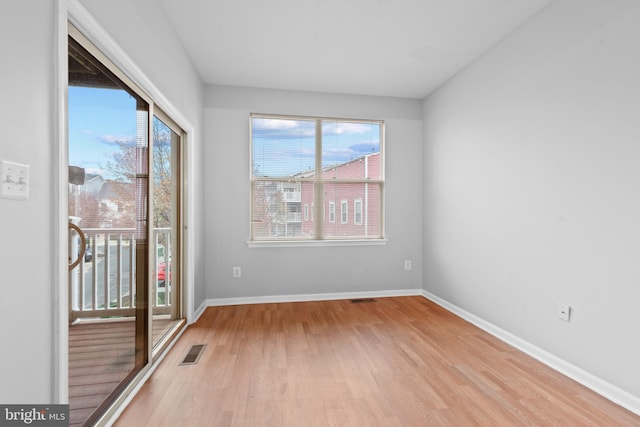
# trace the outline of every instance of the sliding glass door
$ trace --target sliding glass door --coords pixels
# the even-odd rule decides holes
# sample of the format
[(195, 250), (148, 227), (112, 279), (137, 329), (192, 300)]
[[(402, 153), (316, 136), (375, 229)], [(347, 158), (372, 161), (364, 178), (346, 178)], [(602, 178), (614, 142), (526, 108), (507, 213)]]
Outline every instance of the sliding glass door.
[(104, 415), (137, 375), (148, 365), (183, 323), (181, 306), (182, 248), (181, 224), (182, 216), (181, 172), (183, 131), (76, 30), (70, 27), (68, 66), (69, 248), (69, 384), (70, 420), (72, 425), (92, 425)]
[(153, 118), (152, 132), (153, 142), (152, 168), (153, 172), (153, 237), (156, 250), (152, 260), (155, 273), (153, 281), (152, 297), (153, 329), (153, 350), (160, 348), (162, 342), (166, 341), (177, 322), (181, 320), (181, 252), (181, 230), (179, 226), (182, 218), (181, 205), (181, 167), (182, 131), (171, 119), (157, 109)]

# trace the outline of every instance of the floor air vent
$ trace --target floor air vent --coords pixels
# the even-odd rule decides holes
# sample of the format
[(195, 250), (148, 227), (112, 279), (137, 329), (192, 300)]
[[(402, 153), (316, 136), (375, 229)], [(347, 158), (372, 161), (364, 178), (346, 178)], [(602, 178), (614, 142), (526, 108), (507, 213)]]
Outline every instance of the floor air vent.
[(358, 299), (350, 299), (351, 303), (370, 303), (375, 302), (377, 301), (373, 298), (360, 298)]
[(187, 354), (184, 359), (179, 365), (188, 365), (197, 364), (201, 355), (205, 348), (207, 344), (201, 344), (197, 345), (193, 345)]

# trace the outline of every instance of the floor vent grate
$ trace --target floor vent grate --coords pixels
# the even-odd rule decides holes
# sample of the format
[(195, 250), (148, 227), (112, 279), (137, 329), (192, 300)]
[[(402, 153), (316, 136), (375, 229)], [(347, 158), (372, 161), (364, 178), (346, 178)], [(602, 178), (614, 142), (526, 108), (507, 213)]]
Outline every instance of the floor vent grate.
[(358, 299), (350, 299), (351, 303), (372, 303), (377, 301), (373, 298), (360, 298)]
[(207, 344), (199, 344), (197, 345), (193, 345), (183, 360), (179, 365), (188, 365), (197, 364)]

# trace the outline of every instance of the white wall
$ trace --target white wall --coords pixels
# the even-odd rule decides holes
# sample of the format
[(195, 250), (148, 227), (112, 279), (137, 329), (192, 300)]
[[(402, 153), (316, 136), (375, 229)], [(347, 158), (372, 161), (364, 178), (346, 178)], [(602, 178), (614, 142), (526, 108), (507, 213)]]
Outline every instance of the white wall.
[[(557, 0), (424, 101), (425, 176), (424, 281), (426, 290), (494, 324), (636, 396), (640, 396), (640, 341), (637, 337), (640, 320), (640, 92), (640, 3), (634, 0)], [(561, 322), (555, 314), (558, 301), (572, 305), (573, 311), (570, 323)]]
[[(233, 298), (306, 294), (421, 289), (422, 227), (421, 165), (422, 147), (421, 102), (416, 100), (338, 95), (256, 89), (209, 86), (206, 91), (205, 108), (205, 150), (206, 226), (207, 298)], [(247, 243), (249, 232), (249, 116), (250, 112), (374, 119), (384, 119), (386, 128), (386, 227), (388, 242), (385, 246), (277, 248), (248, 248)], [(243, 269), (241, 278), (232, 278), (232, 266), (239, 266)], [(403, 271), (404, 259), (413, 259), (413, 271)]]
[(0, 81), (0, 122), (4, 131), (0, 143), (0, 159), (14, 161), (30, 165), (31, 186), (29, 200), (15, 201), (0, 198), (0, 334), (0, 403), (50, 403), (53, 395), (52, 373), (53, 295), (56, 257), (52, 230), (54, 226), (51, 213), (54, 203), (55, 183), (52, 178), (56, 156), (53, 123), (53, 65), (54, 3), (35, 0), (5, 0), (0, 5), (0, 55), (3, 59), (2, 74)]
[[(195, 165), (194, 180), (186, 184), (195, 188), (195, 224), (189, 224), (193, 229), (202, 230), (204, 217), (203, 196), (203, 165), (202, 160), (204, 92), (201, 81), (192, 63), (159, 4), (153, 0), (118, 0), (106, 2), (101, 0), (81, 0), (81, 4), (87, 9), (149, 79), (193, 127), (195, 132), (193, 144), (188, 148), (194, 150)], [(205, 298), (204, 243), (201, 232), (196, 231), (196, 237), (194, 257), (195, 271), (195, 292), (193, 304), (194, 309), (201, 305)]]

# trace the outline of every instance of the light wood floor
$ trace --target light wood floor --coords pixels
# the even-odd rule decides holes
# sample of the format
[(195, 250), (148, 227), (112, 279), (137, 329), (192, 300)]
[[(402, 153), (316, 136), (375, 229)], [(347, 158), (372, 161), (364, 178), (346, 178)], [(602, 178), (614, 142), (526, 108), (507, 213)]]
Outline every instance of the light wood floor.
[[(398, 297), (358, 303), (339, 301), (270, 304), (208, 308), (196, 324), (189, 327), (117, 422), (118, 426), (348, 426), (640, 426), (640, 418), (489, 335), (422, 297)], [(191, 345), (208, 344), (198, 364), (179, 366)]]

